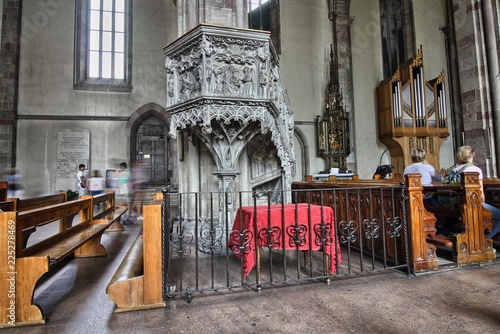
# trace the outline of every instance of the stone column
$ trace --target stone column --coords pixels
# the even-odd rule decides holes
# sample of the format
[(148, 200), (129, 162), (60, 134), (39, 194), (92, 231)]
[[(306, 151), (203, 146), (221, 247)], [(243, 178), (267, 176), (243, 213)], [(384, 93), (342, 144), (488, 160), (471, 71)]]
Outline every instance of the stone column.
[(178, 22), (178, 29), (179, 36), (200, 24), (214, 24), (229, 27), (233, 27), (246, 28), (247, 20), (247, 10), (245, 7), (246, 2), (241, 0), (236, 1), (230, 0), (177, 0)]
[(464, 144), (474, 147), (477, 153), (474, 161), (484, 172), (487, 177), (495, 176), (497, 157), (489, 152), (495, 152), (496, 141), (492, 137), (494, 133), (493, 121), (494, 113), (492, 108), (490, 82), (487, 46), (485, 42), (485, 35), (489, 32), (483, 20), (485, 13), (479, 2), (472, 2), (461, 0), (454, 0), (452, 8), (454, 17), (454, 25), (457, 44), (457, 57), (460, 80), (460, 93), (462, 104), (462, 108), (464, 132)]
[(20, 0), (13, 0), (11, 1), (2, 1), (3, 8), (0, 50), (0, 122), (0, 169), (4, 167), (10, 167), (16, 165), (16, 130), (17, 108), (19, 70), (18, 63), (20, 48), (21, 14)]
[[(483, 13), (486, 50), (487, 62), (488, 78), (490, 86), (490, 91), (493, 119), (493, 132), (489, 135), (495, 139), (491, 148), (491, 152), (496, 154), (492, 161), (500, 161), (500, 151), (496, 150), (495, 147), (500, 147), (500, 77), (499, 54), (499, 46), (497, 42), (497, 37), (496, 30), (499, 24), (497, 17), (495, 22), (494, 8), (491, 0), (485, 0), (482, 2), (483, 6)], [(497, 176), (498, 172), (493, 165), (492, 176)], [(499, 4), (497, 1), (497, 7)]]

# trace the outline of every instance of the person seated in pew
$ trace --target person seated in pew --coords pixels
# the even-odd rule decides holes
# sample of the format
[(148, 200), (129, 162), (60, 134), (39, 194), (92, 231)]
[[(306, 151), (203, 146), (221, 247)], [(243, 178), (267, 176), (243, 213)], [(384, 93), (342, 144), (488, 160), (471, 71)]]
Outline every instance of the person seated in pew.
[[(403, 175), (412, 174), (421, 174), (421, 182), (422, 186), (431, 186), (435, 182), (443, 182), (443, 176), (438, 172), (437, 172), (433, 166), (427, 163), (426, 158), (426, 151), (420, 148), (415, 148), (411, 150), (410, 155), (412, 163), (404, 169)], [(429, 193), (424, 195), (424, 205), (429, 206), (436, 206), (440, 203), (437, 203), (435, 198), (432, 193)]]
[(422, 175), (421, 180), (422, 186), (428, 186), (433, 185), (433, 182), (443, 182), (443, 176), (435, 170), (433, 166), (427, 163), (426, 158), (426, 151), (420, 148), (415, 148), (411, 151), (410, 155), (412, 163), (404, 169), (404, 175), (417, 173)]
[(373, 179), (393, 179), (394, 177), (391, 165), (381, 165), (377, 167), (376, 171), (373, 176)]
[[(497, 208), (485, 202), (485, 198), (483, 184), (483, 174), (481, 169), (474, 164), (473, 159), (475, 155), (475, 151), (469, 146), (460, 146), (457, 152), (456, 159), (456, 164), (454, 167), (454, 171), (458, 171), (468, 164), (461, 172), (475, 172), (479, 174), (479, 182), (481, 189), (481, 196), (484, 208), (488, 209), (492, 214), (492, 221), (493, 225), (492, 232), (484, 234), (489, 238), (500, 232), (500, 209)], [(448, 236), (452, 231), (454, 224), (458, 221), (458, 217), (447, 217), (440, 228), (439, 227), (437, 233), (444, 236)]]

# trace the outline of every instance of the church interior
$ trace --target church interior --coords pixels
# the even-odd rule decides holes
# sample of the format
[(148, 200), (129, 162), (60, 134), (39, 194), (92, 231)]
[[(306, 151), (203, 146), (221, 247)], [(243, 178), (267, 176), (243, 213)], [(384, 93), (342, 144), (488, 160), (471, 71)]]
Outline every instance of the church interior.
[[(150, 260), (140, 264), (134, 275), (144, 275), (153, 294), (157, 283), (161, 294), (169, 286), (153, 267), (172, 255), (163, 248), (160, 238), (183, 242), (185, 228), (204, 233), (201, 223), (240, 219), (240, 207), (298, 202), (290, 190), (308, 189), (316, 181), (351, 180), (373, 182), (382, 167), (390, 167), (393, 179), (384, 184), (394, 188), (404, 184), (403, 170), (412, 163), (410, 151), (417, 148), (426, 152), (427, 162), (440, 172), (456, 164), (456, 151), (466, 144), (474, 149), (474, 163), (489, 182), (486, 197), (500, 206), (497, 182), (500, 147), (500, 2), (496, 0), (149, 0), (0, 0), (0, 170), (4, 180), (17, 180), (21, 198), (48, 198), (60, 192), (68, 194), (78, 190), (76, 174), (83, 163), (87, 179), (96, 172), (104, 177), (107, 190), (118, 190), (120, 162), (141, 170), (142, 183), (154, 203), (162, 189), (173, 209), (171, 230), (155, 236), (143, 219), (159, 225), (160, 209), (137, 209), (135, 224), (119, 226), (126, 213), (115, 208), (115, 196), (81, 196), (78, 204), (50, 203), (61, 209), (41, 223), (21, 212), (21, 202), (0, 204), (0, 211), (7, 211), (2, 233), (11, 228), (8, 222), (18, 220), (19, 268), (44, 267), (47, 260), (25, 263), (23, 257), (32, 257), (50, 247), (50, 241), (63, 242), (52, 235), (35, 246), (27, 241), (35, 230), (60, 218), (61, 235), (72, 229), (71, 222), (64, 226), (70, 209), (92, 233), (91, 241), (68, 248), (50, 266), (66, 265), (68, 269), (41, 280), (29, 278), (36, 302), (48, 311), (56, 329), (86, 332), (139, 331), (140, 313), (127, 318), (110, 318), (113, 306), (104, 306), (103, 316), (92, 331), (57, 317), (68, 304), (64, 297), (71, 289), (59, 291), (53, 285), (77, 278), (83, 286), (101, 290), (91, 298), (102, 302), (113, 289), (134, 290), (131, 274), (120, 284), (121, 259), (150, 251)], [(495, 262), (498, 243), (482, 235), (493, 227), (491, 215), (475, 207), (481, 194), (477, 177), (464, 180), (460, 190), (468, 194), (460, 220), (469, 219), (482, 233), (464, 232), (452, 240), (439, 238), (428, 222), (437, 218), (413, 213), (423, 211), (424, 192), (418, 179), (410, 178), (405, 190), (418, 201), (401, 208), (395, 193), (381, 189), (382, 214), (410, 211), (410, 250), (404, 248), (403, 238), (375, 255), (393, 260), (406, 256), (408, 274), (441, 269), (437, 256), (442, 248), (455, 248), (448, 267)], [(318, 264), (324, 270), (315, 279), (351, 263), (351, 253), (324, 245), (303, 251), (305, 266)], [(350, 219), (348, 206), (322, 195), (302, 200), (321, 206), (320, 221), (330, 212), (323, 208), (332, 206), (331, 220)], [(148, 294), (146, 287), (140, 300), (118, 301), (117, 312), (165, 306), (164, 300)], [(242, 217), (240, 236), (229, 233), (229, 225), (209, 228), (234, 253), (247, 251), (238, 245), (245, 221)], [(108, 248), (109, 272), (98, 282), (90, 277), (70, 276), (71, 272), (96, 270), (94, 265), (107, 266), (104, 258), (94, 261), (93, 255), (105, 255)], [(202, 258), (227, 249), (197, 238), (195, 248)], [(273, 258), (269, 253), (256, 251), (257, 275), (250, 278), (260, 292), (260, 258)], [(182, 313), (174, 313), (178, 323), (150, 325), (164, 332), (186, 323)], [(46, 323), (31, 305), (19, 309), (39, 320), (26, 320), (29, 325)], [(312, 319), (301, 319), (300, 333), (321, 331), (319, 327), (303, 325)], [(241, 277), (227, 274), (227, 280), (244, 281), (244, 258)], [(325, 257), (306, 257), (306, 251), (320, 250)], [(485, 328), (498, 328), (498, 321), (484, 320)], [(106, 228), (121, 228), (122, 241)], [(363, 255), (364, 240), (351, 240)], [(190, 304), (190, 289), (177, 283)], [(166, 307), (187, 311), (177, 300)], [(164, 314), (156, 310), (151, 322), (160, 321)], [(262, 323), (244, 330), (271, 329)], [(348, 203), (348, 190), (337, 196)], [(78, 264), (71, 262), (72, 257), (87, 257)], [(498, 272), (498, 266), (489, 266), (486, 273)], [(189, 256), (182, 246), (173, 250)], [(482, 321), (470, 318), (471, 328)], [(281, 328), (286, 333), (296, 332), (291, 328)], [(215, 267), (229, 266), (224, 260)]]
[[(54, 1), (2, 1), (2, 115), (0, 127), (2, 132), (1, 168), (17, 167), (24, 179), (26, 195), (36, 196), (74, 187), (73, 176), (80, 162), (86, 164), (87, 170), (113, 171), (121, 161), (144, 163), (151, 184), (173, 183), (180, 191), (207, 191), (232, 187), (239, 190), (270, 190), (335, 167), (369, 180), (379, 165), (392, 165), (397, 175), (410, 161), (405, 153), (411, 145), (425, 148), (436, 170), (454, 165), (455, 150), (462, 145), (470, 145), (477, 151), (475, 162), (490, 177), (497, 176), (496, 125), (499, 106), (498, 25), (496, 2), (430, 1), (309, 1), (120, 1), (108, 10), (115, 1)], [(194, 62), (185, 68), (170, 53), (199, 25), (231, 28), (237, 34), (251, 33), (249, 28), (267, 32), (266, 50), (273, 59), (251, 63), (255, 57), (233, 47), (234, 59), (223, 59), (212, 45), (212, 68), (203, 67), (203, 80), (195, 79)], [(192, 125), (176, 116), (190, 107), (180, 100), (221, 97), (227, 101), (237, 99), (243, 104), (275, 98), (280, 94), (279, 117), (272, 118), (278, 126), (275, 130), (244, 119), (229, 115), (228, 122), (212, 121), (211, 135), (207, 134), (207, 120), (198, 120)], [(391, 94), (383, 89), (399, 84), (403, 112), (409, 115), (408, 103), (423, 104), (422, 113), (434, 118), (433, 122), (407, 127), (403, 136), (392, 128), (387, 113), (398, 112), (386, 104)], [(121, 27), (90, 26), (91, 18), (100, 11)], [(418, 95), (403, 89), (412, 75), (422, 83), (421, 100), (410, 100)], [(216, 133), (243, 130), (246, 136), (235, 143), (227, 135), (214, 147)], [(238, 89), (217, 85), (217, 72), (229, 77), (232, 70)], [(65, 148), (64, 140), (76, 140), (83, 140), (84, 147)], [(225, 148), (238, 146), (227, 162)], [(418, 75), (410, 62), (420, 62)], [(289, 132), (278, 141), (276, 132)], [(185, 88), (197, 80), (199, 88)], [(68, 163), (68, 173), (59, 165)], [(263, 70), (264, 62), (275, 62)], [(219, 105), (212, 103), (212, 114)]]

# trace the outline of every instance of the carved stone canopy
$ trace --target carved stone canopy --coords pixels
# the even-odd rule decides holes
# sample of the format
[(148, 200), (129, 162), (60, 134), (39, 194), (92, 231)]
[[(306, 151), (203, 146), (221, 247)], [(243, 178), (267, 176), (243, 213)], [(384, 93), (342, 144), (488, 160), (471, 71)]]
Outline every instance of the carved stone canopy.
[(203, 139), (217, 162), (217, 174), (238, 174), (238, 157), (245, 146), (256, 134), (271, 132), (271, 139), (276, 147), (284, 174), (290, 183), (293, 175), (294, 156), (293, 143), (294, 120), (278, 64), (278, 59), (267, 32), (206, 25), (200, 25), (165, 47), (167, 78), (167, 93), (166, 110), (171, 113), (171, 122), (170, 135), (175, 138), (176, 131), (188, 128)]

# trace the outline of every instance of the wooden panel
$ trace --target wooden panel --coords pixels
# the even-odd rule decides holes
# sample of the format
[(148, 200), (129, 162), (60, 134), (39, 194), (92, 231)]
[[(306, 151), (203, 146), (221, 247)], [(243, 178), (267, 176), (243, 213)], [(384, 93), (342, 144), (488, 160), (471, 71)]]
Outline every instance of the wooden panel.
[[(166, 305), (163, 299), (162, 292), (162, 277), (163, 273), (162, 260), (162, 237), (161, 214), (161, 204), (156, 205), (144, 205), (143, 210), (144, 219), (143, 222), (143, 239), (141, 243), (134, 242), (106, 289), (109, 299), (115, 302), (117, 306), (115, 312), (122, 312), (160, 307), (164, 307)], [(136, 276), (138, 272), (137, 265), (139, 263), (137, 259), (132, 253), (138, 253), (137, 247), (143, 246), (142, 252), (143, 276)]]
[(161, 205), (146, 205), (143, 210), (144, 216), (143, 236), (144, 238), (144, 283), (147, 288), (144, 292), (144, 304), (155, 304), (163, 301), (162, 294), (162, 275), (163, 271), (161, 251), (162, 249), (162, 244), (161, 209)]
[[(412, 269), (417, 272), (437, 269), (439, 264), (436, 255), (436, 247), (428, 242), (436, 237), (436, 218), (433, 212), (429, 212), (424, 205), (423, 198), (424, 192), (434, 192), (440, 189), (452, 189), (462, 194), (462, 205), (456, 210), (456, 214), (460, 216), (463, 223), (462, 232), (450, 239), (453, 243), (453, 255), (458, 265), (464, 265), (488, 262), (495, 259), (491, 239), (484, 237), (484, 230), (491, 230), (491, 213), (482, 207), (479, 179), (477, 173), (463, 173), (461, 186), (452, 186), (442, 185), (425, 188), (421, 186), (421, 174), (407, 175), (405, 181), (408, 198), (406, 211), (410, 238), (410, 256)], [(377, 193), (383, 193), (384, 189), (380, 185), (380, 181), (385, 182), (389, 185), (395, 186), (394, 180), (354, 180), (337, 182), (293, 182), (292, 189), (298, 192), (292, 197), (299, 202), (308, 202), (332, 206), (336, 211), (336, 217), (340, 220), (351, 221), (361, 221), (366, 218), (387, 219), (393, 214), (389, 211), (379, 211), (379, 208), (394, 208), (396, 215), (402, 216), (401, 208), (395, 203), (386, 203)], [(394, 249), (388, 243), (386, 251), (389, 256), (402, 255), (394, 253)], [(368, 202), (379, 203), (370, 205), (375, 208), (375, 212), (366, 211)], [(377, 254), (382, 254), (381, 243), (374, 242), (374, 249), (379, 249)], [(370, 245), (363, 244), (364, 249), (370, 249)], [(361, 246), (361, 244), (354, 242), (353, 245)]]

